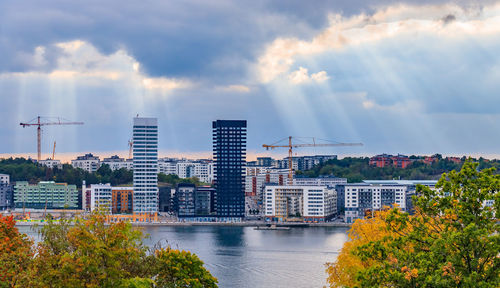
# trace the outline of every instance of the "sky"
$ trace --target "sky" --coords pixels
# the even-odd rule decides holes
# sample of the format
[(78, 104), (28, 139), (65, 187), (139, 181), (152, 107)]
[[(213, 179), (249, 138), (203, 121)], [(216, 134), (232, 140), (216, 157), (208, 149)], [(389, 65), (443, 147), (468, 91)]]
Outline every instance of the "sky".
[(57, 159), (90, 152), (102, 156), (117, 154), (127, 156), (133, 116), (158, 117), (160, 156), (211, 157), (211, 121), (219, 119), (244, 119), (248, 121), (248, 158), (258, 155), (282, 157), (287, 150), (266, 151), (262, 146), (290, 136), (323, 139), (340, 142), (362, 142), (365, 146), (297, 149), (298, 155), (326, 154), (353, 155), (372, 155), (381, 153), (465, 155), (480, 155), (492, 158), (500, 154), (500, 1), (390, 1), (299, 1), (210, 1), (198, 0), (176, 1), (93, 1), (21, 1), (1, 0), (0, 8), (0, 155), (36, 155), (36, 128), (21, 128), (19, 122), (27, 122), (39, 115), (85, 122), (80, 126), (47, 126), (42, 133), (42, 158), (49, 157), (55, 140)]

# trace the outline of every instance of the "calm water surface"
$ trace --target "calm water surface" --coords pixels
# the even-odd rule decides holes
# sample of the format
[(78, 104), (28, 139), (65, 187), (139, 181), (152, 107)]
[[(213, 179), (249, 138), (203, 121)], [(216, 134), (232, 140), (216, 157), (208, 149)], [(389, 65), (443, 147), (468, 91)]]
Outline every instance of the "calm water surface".
[[(150, 238), (145, 241), (149, 246), (159, 242), (163, 245), (167, 243), (175, 248), (186, 250), (196, 253), (215, 277), (219, 279), (219, 287), (323, 287), (326, 283), (326, 276), (324, 263), (334, 261), (343, 244), (347, 239), (347, 228), (333, 227), (323, 227), (293, 228), (287, 231), (279, 230), (255, 230), (251, 227), (192, 226), (173, 227), (169, 226), (144, 227), (144, 232), (149, 234)], [(19, 227), (19, 231), (35, 236), (29, 227)]]

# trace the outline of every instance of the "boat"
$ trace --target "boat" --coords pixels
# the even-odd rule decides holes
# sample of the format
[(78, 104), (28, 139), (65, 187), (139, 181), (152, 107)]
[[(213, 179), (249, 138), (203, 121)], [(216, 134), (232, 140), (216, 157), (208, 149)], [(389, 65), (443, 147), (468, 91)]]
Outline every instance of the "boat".
[(279, 227), (274, 224), (272, 225), (262, 226), (258, 226), (253, 229), (256, 230), (290, 230), (290, 227), (283, 227), (281, 226)]

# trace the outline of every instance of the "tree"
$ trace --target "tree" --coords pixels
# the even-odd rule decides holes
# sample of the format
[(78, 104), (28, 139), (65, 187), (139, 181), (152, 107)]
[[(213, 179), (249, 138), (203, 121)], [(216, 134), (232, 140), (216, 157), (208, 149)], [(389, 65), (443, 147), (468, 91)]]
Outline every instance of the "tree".
[(192, 254), (188, 251), (181, 251), (168, 247), (165, 249), (160, 249), (155, 251), (155, 273), (156, 287), (163, 288), (185, 287), (200, 288), (205, 287), (209, 288), (213, 287), (217, 287), (217, 279), (210, 274), (203, 266), (203, 262), (194, 254)]
[(31, 258), (33, 255), (32, 248), (32, 242), (25, 234), (20, 234), (18, 230), (15, 226), (15, 222), (12, 216), (5, 217), (0, 214), (0, 287), (10, 287), (17, 283), (17, 276), (25, 271), (30, 263)]
[(334, 263), (326, 263), (328, 277), (327, 281), (330, 287), (355, 287), (360, 285), (356, 278), (357, 273), (372, 266), (381, 265), (374, 260), (363, 261), (354, 254), (358, 248), (372, 241), (378, 241), (383, 239), (390, 234), (385, 222), (385, 220), (389, 212), (386, 210), (375, 212), (375, 217), (367, 219), (357, 219), (350, 228), (348, 235), (349, 240), (344, 245)]
[[(354, 249), (350, 255), (361, 261), (376, 263), (358, 270), (355, 279), (358, 287), (417, 287), (500, 287), (500, 260), (499, 256), (500, 246), (499, 220), (495, 217), (500, 215), (500, 175), (494, 175), (494, 169), (477, 170), (478, 164), (468, 160), (459, 172), (454, 171), (442, 175), (434, 190), (427, 187), (418, 186), (417, 191), (418, 197), (414, 198), (416, 215), (411, 216), (396, 208), (389, 211), (385, 218), (380, 218), (385, 224), (388, 234), (380, 240), (372, 239)], [(349, 264), (339, 259), (337, 265), (341, 268)]]
[[(35, 255), (31, 254), (26, 264), (26, 268), (19, 271), (13, 282), (10, 278), (5, 281), (7, 287), (113, 287), (130, 288), (155, 287), (216, 287), (217, 280), (204, 268), (202, 263), (196, 255), (184, 251), (180, 252), (169, 248), (156, 251), (151, 251), (142, 243), (143, 235), (141, 231), (132, 227), (130, 223), (106, 223), (106, 216), (102, 214), (92, 214), (89, 219), (64, 220), (56, 221), (48, 220), (47, 225), (40, 227), (41, 240), (36, 249)], [(19, 264), (12, 259), (8, 259), (12, 266)]]

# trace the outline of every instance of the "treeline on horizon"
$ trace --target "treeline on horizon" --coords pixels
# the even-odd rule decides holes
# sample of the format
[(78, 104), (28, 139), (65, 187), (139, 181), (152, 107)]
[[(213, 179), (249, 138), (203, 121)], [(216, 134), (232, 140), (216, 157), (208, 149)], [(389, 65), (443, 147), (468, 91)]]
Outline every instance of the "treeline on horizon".
[[(419, 156), (410, 156), (409, 158), (415, 160), (405, 168), (400, 168), (392, 166), (381, 168), (369, 165), (370, 157), (348, 157), (341, 159), (333, 159), (321, 164), (317, 165), (310, 170), (302, 171), (297, 171), (296, 174), (308, 177), (331, 176), (346, 178), (349, 183), (361, 182), (363, 180), (391, 180), (395, 179), (408, 180), (438, 180), (443, 173), (453, 171), (451, 170), (459, 171), (466, 159), (465, 156), (461, 158), (461, 163), (456, 163), (437, 154), (437, 160), (431, 164), (427, 164), (419, 160)], [(479, 162), (479, 169), (492, 168), (496, 168), (498, 173), (500, 166), (500, 160), (489, 160), (481, 157), (477, 159), (471, 158), (472, 162)]]
[[(394, 179), (411, 180), (438, 180), (442, 173), (461, 169), (465, 156), (460, 164), (439, 156), (438, 160), (428, 165), (422, 161), (415, 161), (406, 168), (399, 168), (392, 166), (381, 168), (369, 165), (369, 157), (348, 157), (341, 159), (330, 160), (320, 165), (316, 165), (313, 169), (304, 171), (297, 171), (296, 175), (308, 177), (331, 176), (346, 178), (349, 183), (358, 182), (369, 179), (378, 180), (390, 180)], [(11, 182), (22, 181), (27, 181), (32, 184), (42, 181), (52, 181), (77, 185), (80, 188), (84, 179), (87, 185), (103, 183), (109, 183), (114, 186), (127, 185), (133, 185), (133, 172), (124, 168), (113, 171), (105, 163), (96, 172), (90, 173), (82, 169), (74, 167), (68, 164), (63, 164), (62, 170), (57, 168), (52, 169), (42, 165), (38, 165), (30, 159), (20, 158), (0, 159), (0, 173), (10, 175)], [(183, 179), (175, 175), (166, 175), (159, 172), (158, 179), (159, 183), (175, 186), (180, 183), (188, 183), (198, 185), (210, 185), (199, 181), (196, 177)], [(479, 169), (495, 167), (500, 172), (500, 160), (490, 160), (483, 158), (471, 159), (479, 164)], [(417, 156), (411, 156), (410, 159), (417, 159)]]
[[(92, 173), (79, 168), (75, 168), (69, 164), (63, 164), (62, 169), (55, 168), (53, 169), (42, 165), (38, 165), (30, 159), (20, 158), (9, 158), (5, 159), (0, 159), (0, 174), (9, 174), (11, 182), (22, 181), (27, 181), (33, 185), (41, 181), (54, 181), (60, 183), (74, 184), (80, 187), (85, 179), (87, 185), (103, 183), (109, 183), (113, 186), (128, 185), (133, 185), (133, 172), (124, 168), (118, 170), (112, 171), (109, 166), (105, 164), (100, 167), (96, 172)], [(196, 177), (190, 178), (182, 179), (175, 175), (166, 175), (161, 172), (158, 176), (158, 180), (160, 184), (168, 184), (174, 186), (180, 183), (189, 183), (197, 185), (202, 185), (207, 184), (200, 182)]]

